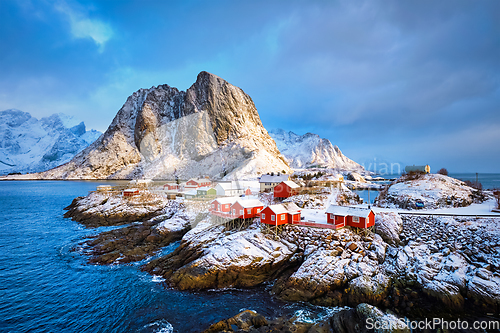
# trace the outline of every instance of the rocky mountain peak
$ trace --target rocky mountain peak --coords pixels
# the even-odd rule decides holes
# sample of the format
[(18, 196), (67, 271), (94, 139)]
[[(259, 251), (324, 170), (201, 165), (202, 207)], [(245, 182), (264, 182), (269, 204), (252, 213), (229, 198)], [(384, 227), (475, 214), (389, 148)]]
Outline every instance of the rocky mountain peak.
[(185, 92), (165, 84), (147, 89), (140, 89), (131, 95), (119, 111), (103, 136), (95, 143), (76, 157), (68, 164), (41, 176), (51, 178), (117, 178), (152, 177), (170, 178), (175, 171), (181, 177), (187, 177), (207, 175), (214, 177), (236, 177), (247, 176), (274, 171), (290, 171), (289, 167), (263, 126), (256, 108), (251, 98), (240, 89), (217, 76), (207, 72), (198, 73), (196, 82)]
[(275, 141), (278, 148), (285, 157), (290, 166), (294, 168), (306, 168), (316, 166), (345, 170), (362, 170), (363, 167), (345, 156), (337, 146), (333, 146), (331, 142), (327, 139), (322, 139), (319, 135), (309, 132), (303, 135), (298, 135), (291, 131), (287, 132), (282, 129), (276, 129), (269, 132), (271, 136)]

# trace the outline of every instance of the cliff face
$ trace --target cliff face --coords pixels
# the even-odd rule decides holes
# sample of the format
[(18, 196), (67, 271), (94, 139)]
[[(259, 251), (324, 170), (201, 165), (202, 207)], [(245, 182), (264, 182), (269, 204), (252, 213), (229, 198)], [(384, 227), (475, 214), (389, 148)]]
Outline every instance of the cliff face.
[(117, 114), (105, 133), (93, 144), (72, 159), (69, 163), (40, 174), (40, 178), (75, 179), (122, 179), (139, 177), (156, 178), (171, 178), (175, 172), (178, 177), (184, 178), (208, 175), (212, 177), (229, 179), (255, 176), (262, 173), (274, 171), (290, 171), (289, 167), (273, 141), (263, 126), (252, 99), (239, 88), (212, 74), (202, 71), (198, 76), (196, 82), (185, 92), (166, 85), (139, 90), (131, 95)]
[(345, 156), (337, 146), (333, 146), (329, 140), (320, 138), (317, 134), (309, 133), (300, 136), (292, 132), (287, 132), (281, 129), (277, 129), (269, 132), (271, 136), (275, 141), (279, 150), (280, 150), (292, 168), (305, 168), (313, 166), (318, 166), (342, 170), (364, 170), (362, 166)]

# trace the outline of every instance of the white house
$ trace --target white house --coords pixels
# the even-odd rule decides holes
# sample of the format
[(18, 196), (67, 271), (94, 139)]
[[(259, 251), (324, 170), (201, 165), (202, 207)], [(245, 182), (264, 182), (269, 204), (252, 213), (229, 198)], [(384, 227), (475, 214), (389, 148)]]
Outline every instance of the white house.
[(236, 182), (222, 182), (217, 184), (215, 188), (216, 190), (217, 196), (238, 196), (244, 194), (245, 194), (245, 188), (239, 187)]

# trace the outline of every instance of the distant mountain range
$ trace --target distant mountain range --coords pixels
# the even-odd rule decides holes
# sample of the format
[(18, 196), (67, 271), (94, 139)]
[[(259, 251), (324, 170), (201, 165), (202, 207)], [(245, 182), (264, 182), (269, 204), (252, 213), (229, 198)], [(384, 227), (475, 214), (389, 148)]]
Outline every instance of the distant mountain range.
[(99, 179), (172, 178), (176, 176), (183, 178), (206, 176), (217, 179), (239, 179), (254, 178), (268, 172), (279, 172), (290, 173), (294, 169), (321, 167), (342, 170), (364, 170), (362, 166), (348, 158), (328, 140), (311, 133), (300, 136), (280, 129), (269, 132), (264, 128), (252, 99), (239, 88), (210, 73), (201, 72), (192, 86), (185, 91), (165, 85), (139, 90), (130, 95), (104, 134), (93, 130), (86, 131), (84, 123), (62, 114), (57, 114), (38, 120), (27, 113), (16, 110), (7, 110), (0, 113), (0, 170), (3, 174), (17, 172), (43, 172), (35, 174), (32, 178), (51, 179)]
[(102, 133), (95, 130), (86, 130), (85, 124), (70, 116), (60, 113), (45, 117), (39, 120), (28, 113), (13, 109), (0, 111), (0, 174), (17, 173), (30, 173), (44, 171), (55, 167), (70, 161), (75, 155), (97, 139)]
[(308, 133), (301, 136), (289, 131), (281, 129), (270, 130), (269, 133), (276, 143), (277, 147), (284, 156), (291, 167), (297, 169), (309, 168), (315, 166), (343, 170), (363, 170), (362, 166), (345, 156), (338, 147), (333, 145), (328, 139), (321, 139), (318, 134)]

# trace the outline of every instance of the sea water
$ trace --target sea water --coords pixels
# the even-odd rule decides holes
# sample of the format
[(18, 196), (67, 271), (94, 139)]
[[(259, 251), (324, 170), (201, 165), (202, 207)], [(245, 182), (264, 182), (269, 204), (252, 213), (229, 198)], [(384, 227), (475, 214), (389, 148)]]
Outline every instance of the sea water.
[[(298, 303), (284, 303), (273, 297), (266, 286), (249, 289), (195, 292), (174, 290), (166, 287), (161, 279), (140, 271), (140, 263), (127, 265), (99, 266), (87, 264), (85, 255), (72, 250), (82, 241), (106, 228), (90, 229), (63, 217), (64, 209), (75, 197), (85, 195), (103, 182), (65, 181), (0, 181), (0, 332), (196, 332), (206, 329), (211, 324), (234, 315), (245, 309), (252, 309), (268, 317), (307, 313), (313, 319), (332, 310)], [(164, 248), (164, 253), (173, 250), (179, 243)]]

